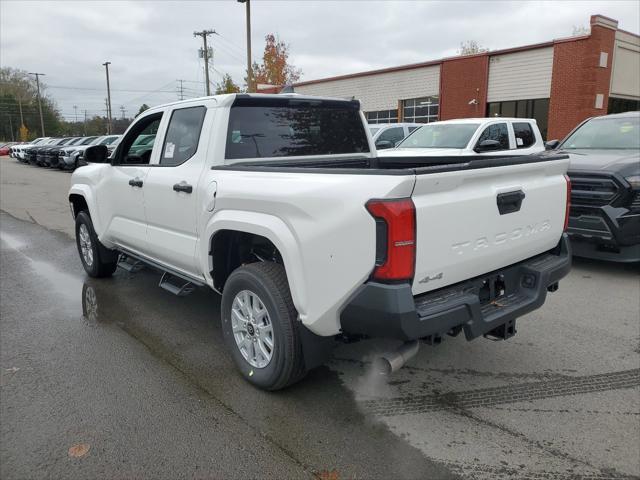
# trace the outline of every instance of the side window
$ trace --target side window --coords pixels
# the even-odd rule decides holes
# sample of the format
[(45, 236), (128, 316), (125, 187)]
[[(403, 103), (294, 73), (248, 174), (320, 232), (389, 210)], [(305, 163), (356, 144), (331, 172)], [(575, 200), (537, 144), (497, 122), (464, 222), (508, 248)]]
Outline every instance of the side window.
[(516, 146), (518, 149), (523, 148), (527, 148), (535, 143), (535, 136), (532, 128), (530, 124), (525, 122), (513, 122), (514, 135), (515, 133)]
[(509, 140), (507, 124), (505, 123), (500, 123), (496, 124), (492, 124), (485, 128), (478, 141), (478, 145), (485, 140), (494, 140), (500, 142), (500, 150), (505, 150), (509, 149)]
[(176, 166), (185, 162), (195, 154), (197, 149), (203, 122), (207, 107), (201, 106), (174, 110), (170, 120), (160, 160), (160, 165), (169, 166)]
[(378, 137), (377, 141), (390, 141), (394, 146), (396, 142), (401, 141), (404, 137), (404, 132), (402, 127), (395, 127), (389, 129), (385, 131)]
[(140, 165), (149, 164), (154, 142), (163, 114), (159, 113), (150, 115), (138, 121), (122, 140), (117, 155), (118, 163), (122, 165)]

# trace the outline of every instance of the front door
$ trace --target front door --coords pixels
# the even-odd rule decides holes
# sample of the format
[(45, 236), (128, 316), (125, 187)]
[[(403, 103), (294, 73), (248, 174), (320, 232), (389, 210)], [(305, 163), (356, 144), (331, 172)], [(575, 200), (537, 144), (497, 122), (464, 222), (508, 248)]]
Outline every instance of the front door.
[(154, 259), (181, 272), (200, 277), (202, 273), (197, 265), (196, 254), (196, 247), (198, 239), (197, 223), (199, 202), (205, 202), (199, 189), (199, 181), (206, 163), (206, 151), (208, 143), (208, 135), (201, 134), (207, 108), (203, 105), (175, 109), (172, 111), (157, 163), (150, 170), (145, 181), (145, 200), (147, 223), (147, 240)]
[[(119, 246), (137, 253), (148, 254), (147, 231), (147, 222), (145, 212), (145, 183), (150, 169), (149, 165), (154, 148), (154, 142), (149, 140), (150, 135), (154, 137), (159, 128), (163, 113), (159, 112), (148, 115), (138, 120), (128, 131), (115, 154), (112, 167), (107, 169), (97, 188), (99, 198), (100, 216), (105, 226), (104, 233), (105, 239)], [(140, 145), (141, 138), (145, 140), (144, 147)]]

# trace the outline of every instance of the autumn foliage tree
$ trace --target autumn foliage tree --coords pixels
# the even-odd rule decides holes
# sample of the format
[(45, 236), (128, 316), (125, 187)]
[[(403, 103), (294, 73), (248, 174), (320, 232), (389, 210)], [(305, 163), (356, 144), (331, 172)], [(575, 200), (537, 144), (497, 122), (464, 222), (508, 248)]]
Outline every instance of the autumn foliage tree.
[(252, 66), (253, 72), (253, 84), (282, 85), (294, 83), (299, 80), (302, 73), (302, 71), (289, 63), (290, 48), (288, 44), (278, 38), (273, 34), (269, 34), (264, 37), (266, 42), (261, 64), (254, 62)]
[(224, 74), (222, 80), (216, 84), (216, 89), (215, 93), (217, 94), (240, 93), (240, 87), (234, 83), (233, 79), (230, 74), (226, 73), (228, 74)]

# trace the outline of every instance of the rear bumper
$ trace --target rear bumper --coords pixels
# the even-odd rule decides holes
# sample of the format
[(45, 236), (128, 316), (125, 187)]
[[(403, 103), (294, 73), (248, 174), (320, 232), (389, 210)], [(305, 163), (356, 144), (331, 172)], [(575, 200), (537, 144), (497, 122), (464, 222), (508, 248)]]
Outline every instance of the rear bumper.
[(640, 261), (640, 214), (631, 213), (627, 208), (619, 207), (608, 206), (592, 208), (573, 208), (570, 216), (568, 233), (572, 243), (574, 255), (578, 256), (612, 261), (629, 262)]
[[(343, 332), (348, 334), (397, 339), (404, 341), (428, 337), (441, 336), (460, 327), (468, 340), (488, 333), (540, 307), (546, 299), (547, 288), (555, 284), (568, 273), (571, 267), (571, 249), (566, 233), (554, 250), (479, 277), (414, 297), (409, 284), (391, 285), (369, 282), (362, 286), (342, 311), (341, 322)], [(488, 290), (495, 281), (500, 281), (504, 286), (504, 295), (492, 300)]]

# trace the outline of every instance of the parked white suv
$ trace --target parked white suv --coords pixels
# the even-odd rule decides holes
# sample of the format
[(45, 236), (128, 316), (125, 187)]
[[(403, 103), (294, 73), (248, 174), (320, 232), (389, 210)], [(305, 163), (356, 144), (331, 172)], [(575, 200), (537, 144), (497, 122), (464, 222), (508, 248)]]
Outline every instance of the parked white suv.
[(381, 156), (462, 156), (477, 155), (504, 156), (525, 155), (543, 152), (545, 148), (543, 140), (535, 119), (509, 118), (475, 118), (451, 120), (429, 123), (416, 130), (394, 149), (381, 152)]
[[(484, 335), (505, 340), (515, 334), (515, 319), (541, 306), (570, 268), (570, 251), (565, 233), (568, 196), (566, 155), (535, 155), (501, 159), (465, 158), (463, 162), (435, 157), (430, 165), (403, 157), (378, 158), (358, 102), (291, 95), (230, 94), (185, 101), (152, 108), (140, 115), (127, 130), (112, 157), (107, 159), (107, 146), (90, 146), (84, 153), (89, 164), (73, 172), (69, 197), (81, 262), (90, 277), (109, 277), (118, 266), (133, 272), (142, 265), (151, 265), (164, 272), (159, 286), (181, 296), (202, 285), (221, 293), (221, 330), (237, 367), (248, 381), (264, 389), (280, 389), (300, 379), (306, 371), (322, 362), (335, 338), (387, 337), (408, 342), (384, 364), (391, 371), (417, 350), (419, 340), (437, 344), (444, 335), (464, 332), (468, 340)], [(156, 134), (152, 150), (132, 149), (139, 136)]]

